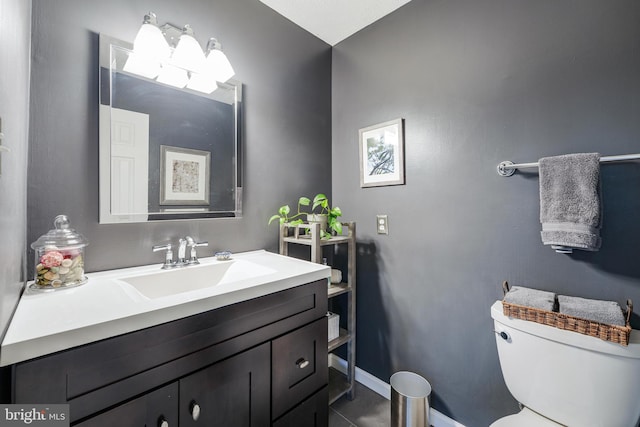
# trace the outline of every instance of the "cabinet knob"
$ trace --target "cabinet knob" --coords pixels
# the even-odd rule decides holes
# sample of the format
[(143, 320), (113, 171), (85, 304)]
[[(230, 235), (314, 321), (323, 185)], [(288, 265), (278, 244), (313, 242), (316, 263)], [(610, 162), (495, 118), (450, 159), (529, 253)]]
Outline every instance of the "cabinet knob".
[(192, 401), (190, 405), (190, 412), (193, 420), (196, 421), (199, 419), (201, 410), (199, 405), (194, 401)]
[(303, 358), (301, 358), (296, 361), (297, 368), (303, 369), (309, 366), (310, 362), (307, 360)]
[(158, 420), (158, 427), (169, 427), (169, 423), (164, 416), (160, 416)]

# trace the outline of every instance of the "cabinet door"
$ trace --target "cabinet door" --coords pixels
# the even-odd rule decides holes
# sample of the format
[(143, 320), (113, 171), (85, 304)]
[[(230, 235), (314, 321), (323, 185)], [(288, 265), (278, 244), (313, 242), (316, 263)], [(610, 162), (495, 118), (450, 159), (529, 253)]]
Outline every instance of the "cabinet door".
[(327, 347), (328, 326), (327, 317), (323, 318), (272, 341), (272, 368), (273, 402), (272, 406), (274, 419), (279, 417), (297, 404), (323, 387), (328, 384)]
[(275, 422), (272, 427), (327, 427), (328, 423), (328, 413), (329, 409), (328, 400), (328, 387), (325, 387), (301, 403), (296, 407)]
[(266, 343), (197, 372), (180, 380), (180, 426), (233, 427), (249, 427), (268, 426), (270, 422), (270, 345)]
[(76, 427), (110, 427), (119, 426), (142, 427), (171, 427), (178, 426), (178, 383), (176, 382), (169, 385), (148, 393), (141, 397), (137, 398), (99, 415), (88, 419), (78, 424), (75, 424)]

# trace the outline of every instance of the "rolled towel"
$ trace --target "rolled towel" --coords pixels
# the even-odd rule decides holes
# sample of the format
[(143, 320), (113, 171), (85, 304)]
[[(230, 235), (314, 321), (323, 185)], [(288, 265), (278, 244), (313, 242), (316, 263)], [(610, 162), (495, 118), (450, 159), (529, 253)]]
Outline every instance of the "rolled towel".
[(626, 322), (621, 307), (617, 302), (596, 300), (560, 295), (558, 296), (559, 308), (559, 312), (568, 315), (609, 325), (625, 326)]
[(555, 304), (556, 293), (523, 287), (513, 286), (506, 294), (504, 297), (504, 302), (549, 311), (553, 311)]
[(559, 253), (572, 253), (573, 249), (597, 251), (601, 246), (600, 230), (602, 218), (600, 187), (600, 153), (580, 153), (552, 157), (540, 158), (539, 163), (540, 209), (540, 221), (542, 225), (541, 237), (544, 245), (549, 245)]

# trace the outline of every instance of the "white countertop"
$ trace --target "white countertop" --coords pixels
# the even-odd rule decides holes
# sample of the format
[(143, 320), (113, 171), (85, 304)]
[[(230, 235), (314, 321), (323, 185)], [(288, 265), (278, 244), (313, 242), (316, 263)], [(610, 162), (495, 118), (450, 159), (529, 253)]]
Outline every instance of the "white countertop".
[[(306, 283), (330, 277), (330, 267), (260, 250), (232, 255), (233, 260), (244, 260), (265, 267), (261, 275), (191, 291), (154, 299), (146, 298), (130, 285), (118, 279), (137, 275), (161, 272), (160, 264), (91, 273), (87, 274), (88, 282), (78, 287), (43, 293), (26, 291), (20, 300), (1, 347), (0, 356), (0, 366), (5, 366), (66, 349), (164, 323), (294, 287)], [(212, 257), (199, 259), (202, 265), (225, 263)], [(177, 270), (164, 270), (170, 272)]]

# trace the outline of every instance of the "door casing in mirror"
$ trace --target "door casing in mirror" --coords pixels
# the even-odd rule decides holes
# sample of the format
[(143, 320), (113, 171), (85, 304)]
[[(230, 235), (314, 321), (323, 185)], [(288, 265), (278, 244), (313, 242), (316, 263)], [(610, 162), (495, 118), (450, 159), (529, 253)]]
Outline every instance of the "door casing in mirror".
[[(240, 217), (242, 213), (242, 164), (241, 160), (242, 84), (233, 80), (226, 83), (218, 83), (218, 89), (209, 95), (186, 89), (177, 89), (140, 76), (128, 73), (122, 69), (131, 50), (132, 44), (100, 34), (100, 155), (100, 223), (144, 222), (154, 220)], [(182, 197), (183, 202), (168, 201), (165, 192), (171, 183)], [(165, 159), (161, 146), (168, 147), (175, 156)], [(203, 158), (196, 153), (210, 153), (206, 170)], [(205, 190), (202, 181), (205, 171), (208, 177)], [(208, 205), (197, 200), (209, 200)], [(189, 200), (191, 191), (194, 195), (193, 200)], [(184, 158), (175, 158), (184, 152)], [(202, 191), (207, 191), (206, 197), (202, 197)]]

